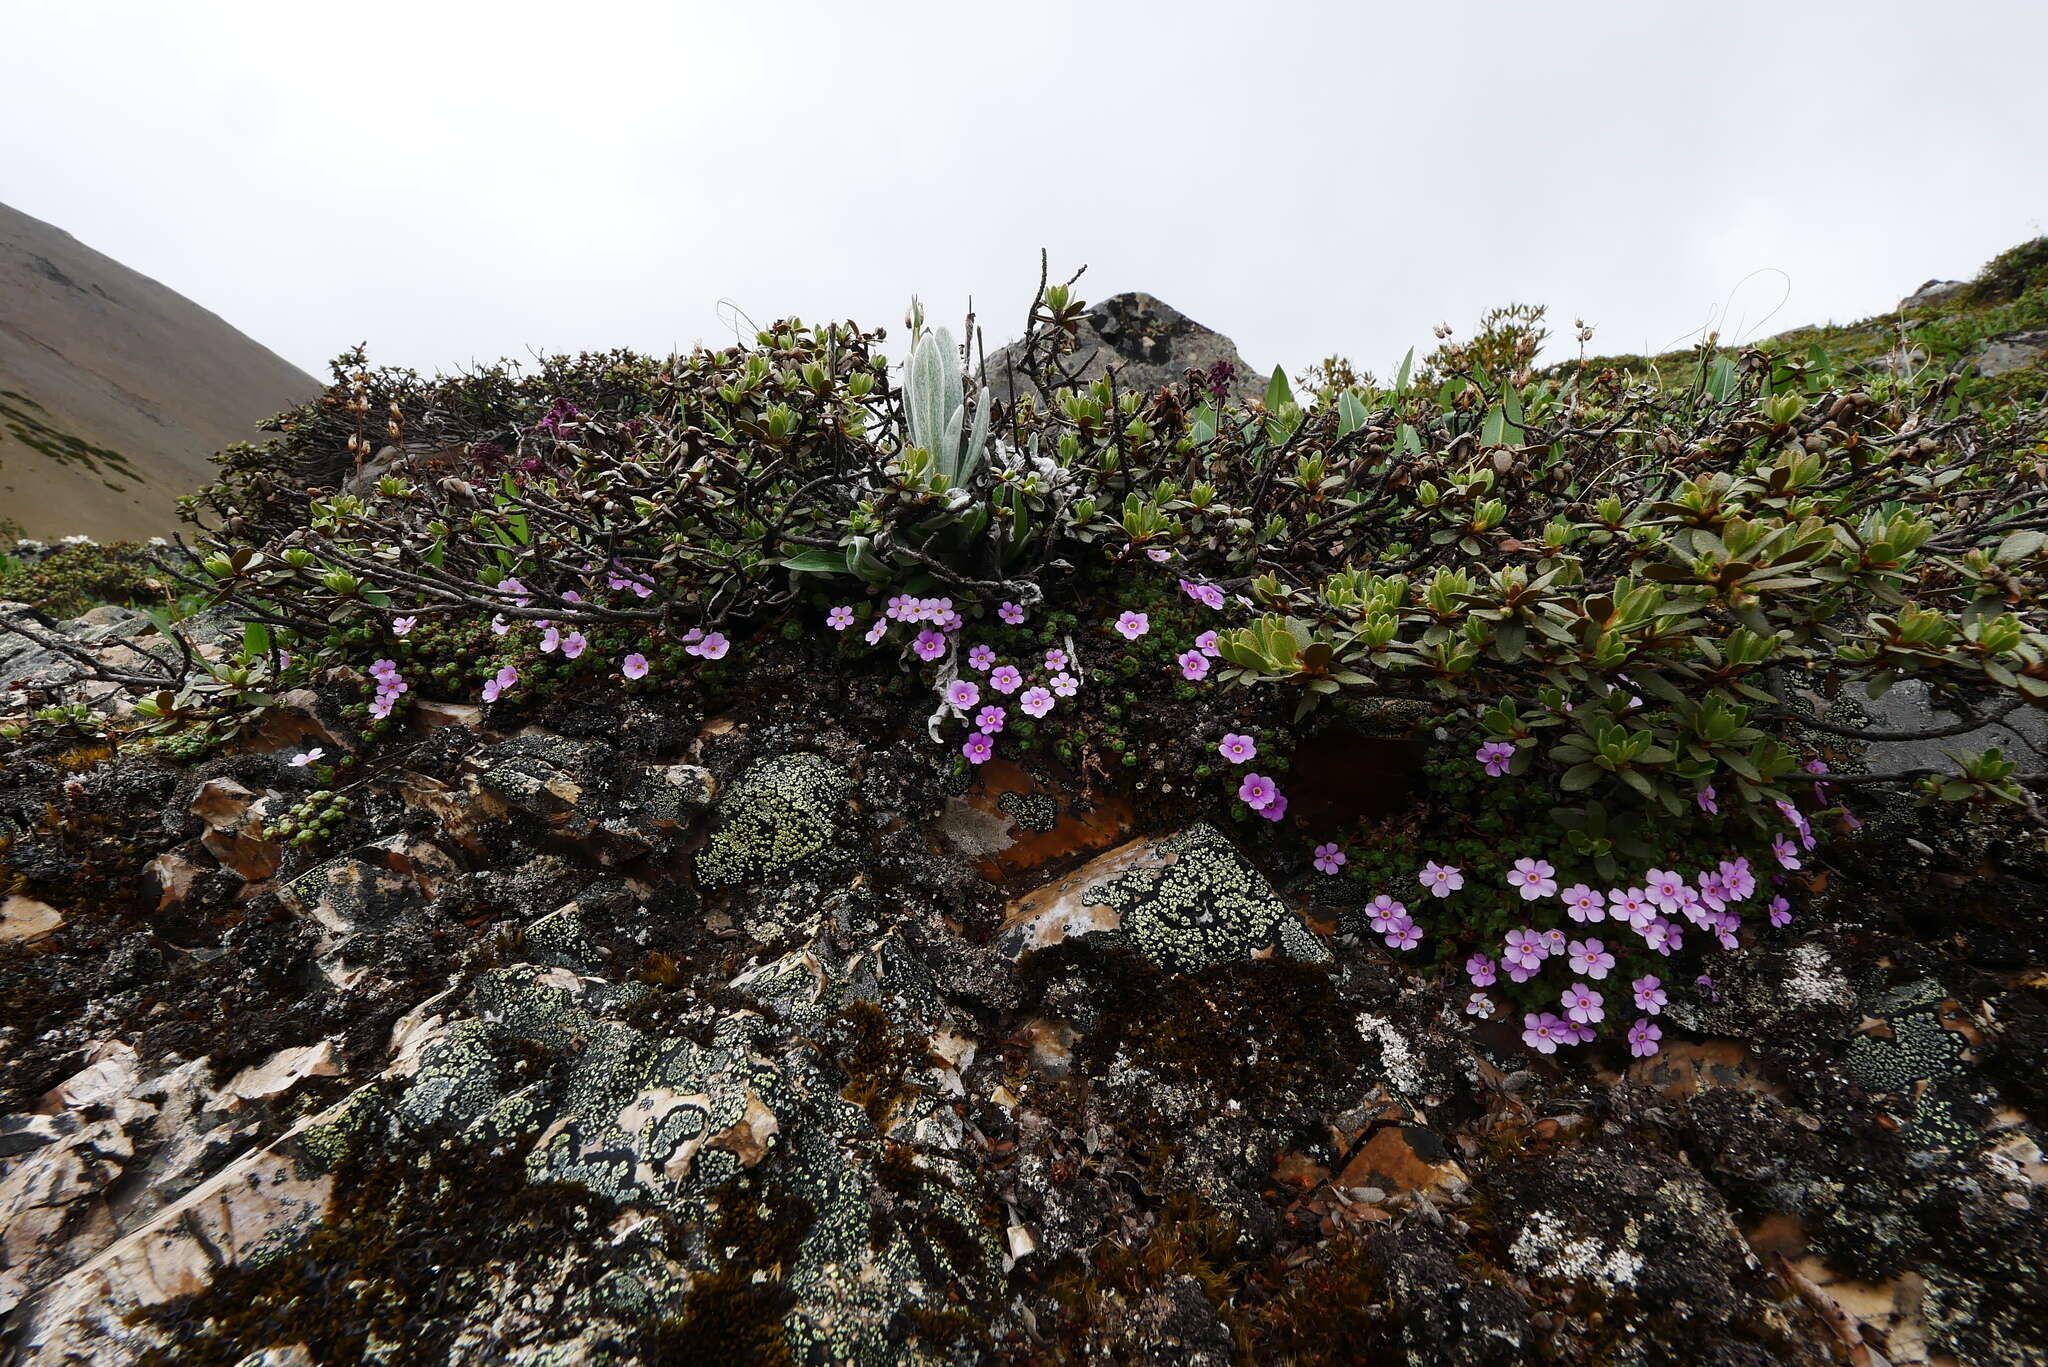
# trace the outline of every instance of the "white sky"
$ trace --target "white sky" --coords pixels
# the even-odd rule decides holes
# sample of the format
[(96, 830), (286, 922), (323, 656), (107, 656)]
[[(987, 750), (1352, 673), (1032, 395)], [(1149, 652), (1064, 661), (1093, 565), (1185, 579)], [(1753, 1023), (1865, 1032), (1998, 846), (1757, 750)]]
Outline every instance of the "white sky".
[(1252, 363), (1297, 370), (1333, 350), (1384, 374), (1440, 320), (1466, 331), (1484, 307), (1512, 299), (1548, 303), (1560, 335), (1577, 314), (1599, 325), (1595, 351), (1665, 349), (1728, 309), (1730, 337), (1879, 313), (1928, 277), (1967, 277), (1994, 252), (2048, 230), (2048, 5), (2036, 0), (1665, 3), (1044, 3), (491, 3), (26, 3), (1, 3), (0, 198), (186, 294), (317, 375), (343, 346), (367, 338), (373, 360), (434, 370), (511, 353), (729, 342), (721, 298), (763, 324), (790, 313), (889, 326), (894, 349), (912, 290), (944, 321), (975, 297), (991, 348), (1015, 335), (1045, 245), (1057, 269), (1087, 264), (1083, 298), (1143, 287), (1233, 338)]

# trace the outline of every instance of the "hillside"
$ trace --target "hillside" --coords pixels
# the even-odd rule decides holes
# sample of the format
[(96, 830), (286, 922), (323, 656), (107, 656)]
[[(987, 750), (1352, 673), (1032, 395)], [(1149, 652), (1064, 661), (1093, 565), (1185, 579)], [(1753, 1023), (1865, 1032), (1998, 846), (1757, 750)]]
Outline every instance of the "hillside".
[(197, 304), (30, 216), (0, 204), (0, 515), (36, 538), (81, 533), (102, 539), (143, 537), (175, 526), (174, 500), (211, 478), (211, 454), (231, 443), (251, 439), (262, 420), (319, 392), (318, 382)]

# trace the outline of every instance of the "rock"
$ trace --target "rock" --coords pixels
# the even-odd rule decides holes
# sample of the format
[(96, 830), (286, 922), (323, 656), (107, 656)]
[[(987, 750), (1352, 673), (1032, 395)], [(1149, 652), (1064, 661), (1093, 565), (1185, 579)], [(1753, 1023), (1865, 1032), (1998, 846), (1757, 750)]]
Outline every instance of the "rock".
[[(1952, 769), (1948, 752), (1967, 753), (1998, 746), (2009, 758), (2048, 762), (2048, 710), (2022, 708), (2000, 721), (1957, 735), (1923, 740), (1884, 740), (1867, 742), (1863, 757), (1873, 773), (1890, 773), (1919, 768)], [(1935, 706), (1926, 682), (1907, 678), (1893, 685), (1879, 699), (1855, 698), (1853, 706), (1868, 722), (1860, 722), (1853, 714), (1846, 720), (1864, 729), (1888, 733), (1907, 733), (1939, 729), (1955, 724), (1962, 716)], [(2022, 768), (2039, 768), (2039, 763), (2023, 763)]]
[(1898, 310), (1903, 312), (1911, 309), (1925, 307), (1952, 299), (1968, 287), (1967, 282), (1951, 280), (1930, 279), (1898, 303)]
[(158, 912), (168, 910), (182, 903), (190, 894), (194, 881), (207, 871), (176, 852), (166, 852), (155, 857), (144, 867), (144, 876), (159, 889)]
[(23, 895), (10, 895), (0, 902), (0, 943), (33, 943), (52, 934), (65, 924), (65, 918), (58, 910), (45, 903)]
[(799, 752), (757, 762), (716, 804), (709, 841), (696, 860), (698, 882), (708, 888), (735, 886), (799, 864), (824, 852), (834, 840), (840, 804), (853, 788), (852, 776), (821, 755)]
[[(1114, 369), (1119, 391), (1147, 393), (1164, 385), (1180, 385), (1189, 369), (1208, 372), (1220, 364), (1230, 366), (1229, 391), (1239, 403), (1263, 397), (1267, 377), (1245, 363), (1230, 339), (1197, 323), (1155, 297), (1141, 292), (1126, 292), (1095, 303), (1083, 313), (1074, 351), (1061, 358), (1061, 364), (1085, 383)], [(986, 373), (992, 396), (1008, 401), (1032, 390), (1031, 382), (1021, 369), (1021, 345), (1014, 343), (988, 356)]]
[(340, 1075), (341, 1069), (337, 1059), (334, 1040), (325, 1040), (314, 1044), (280, 1050), (262, 1063), (245, 1068), (228, 1083), (224, 1090), (226, 1094), (244, 1101), (265, 1100), (282, 1094), (307, 1077)]
[(201, 843), (221, 864), (248, 882), (263, 881), (274, 875), (282, 859), (282, 845), (266, 836), (262, 820), (284, 804), (273, 794), (261, 796), (231, 778), (213, 778), (200, 785), (189, 808), (192, 814), (202, 819), (208, 828), (201, 836)]
[(465, 763), (472, 770), (471, 793), (484, 813), (521, 813), (611, 865), (673, 848), (683, 829), (710, 804), (715, 785), (708, 771), (690, 765), (618, 766), (612, 747), (597, 742), (535, 732), (492, 745), (470, 755)]
[(2048, 353), (2048, 329), (2007, 333), (1987, 339), (1981, 345), (1971, 363), (1979, 376), (1992, 377), (2035, 365)]
[(1109, 851), (1068, 876), (1013, 901), (1007, 909), (996, 947), (1014, 959), (1078, 936), (1116, 934), (1160, 964), (1184, 971), (1233, 960), (1281, 953), (1307, 961), (1328, 958), (1327, 949), (1233, 845), (1212, 827), (1199, 823), (1172, 837), (1137, 839)]

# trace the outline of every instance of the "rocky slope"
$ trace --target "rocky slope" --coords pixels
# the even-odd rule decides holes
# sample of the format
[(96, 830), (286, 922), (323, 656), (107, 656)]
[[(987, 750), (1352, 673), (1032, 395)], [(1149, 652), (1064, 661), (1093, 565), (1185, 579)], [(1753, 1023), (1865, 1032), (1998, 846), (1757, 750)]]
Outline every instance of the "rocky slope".
[[(11, 1363), (1268, 1363), (2048, 1363), (2048, 1162), (2042, 1158), (2042, 855), (2005, 828), (1912, 824), (1877, 805), (1800, 920), (1729, 961), (1711, 1002), (1672, 1011), (1656, 1058), (1602, 1045), (1562, 1065), (1462, 1011), (1463, 987), (1420, 977), (1364, 930), (1358, 896), (1240, 831), (1147, 828), (1107, 782), (992, 762), (964, 786), (904, 757), (905, 716), (793, 643), (755, 665), (746, 695), (563, 700), (529, 711), (420, 703), (406, 744), (344, 785), (348, 802), (310, 853), (277, 837), (316, 784), (296, 755), (352, 753), (348, 679), (292, 695), (265, 733), (197, 766), (81, 740), (28, 746), (0, 770), (0, 822), (11, 878), (0, 936), (0, 1339)], [(145, 621), (107, 609), (71, 634), (110, 660), (151, 641)]]
[(317, 381), (191, 301), (86, 246), (57, 228), (0, 204), (0, 519), (12, 519), (30, 536), (88, 535), (103, 539), (140, 538), (176, 527), (174, 501), (211, 477), (211, 455), (232, 443), (254, 439), (257, 423), (318, 393)]

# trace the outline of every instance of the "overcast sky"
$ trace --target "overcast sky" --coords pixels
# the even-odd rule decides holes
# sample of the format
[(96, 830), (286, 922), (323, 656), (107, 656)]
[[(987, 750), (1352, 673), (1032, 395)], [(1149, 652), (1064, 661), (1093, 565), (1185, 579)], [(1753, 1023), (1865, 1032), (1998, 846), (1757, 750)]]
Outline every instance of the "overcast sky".
[(1485, 307), (1512, 299), (1548, 303), (1561, 333), (1576, 315), (1598, 324), (1595, 351), (1667, 349), (1724, 314), (1731, 339), (1883, 311), (1927, 277), (1966, 277), (1996, 251), (2048, 230), (2048, 5), (2036, 0), (1661, 3), (1022, 3), (491, 3), (150, 3), (6, 5), (7, 73), (0, 87), (0, 198), (173, 287), (317, 375), (342, 347), (366, 338), (374, 360), (432, 370), (540, 350), (730, 342), (721, 300), (763, 324), (791, 313), (899, 327), (911, 291), (944, 320), (975, 298), (991, 349), (1016, 333), (1045, 246), (1057, 270), (1087, 264), (1083, 298), (1145, 288), (1235, 340), (1251, 362), (1297, 369), (1334, 350), (1383, 373), (1439, 320), (1465, 331)]

